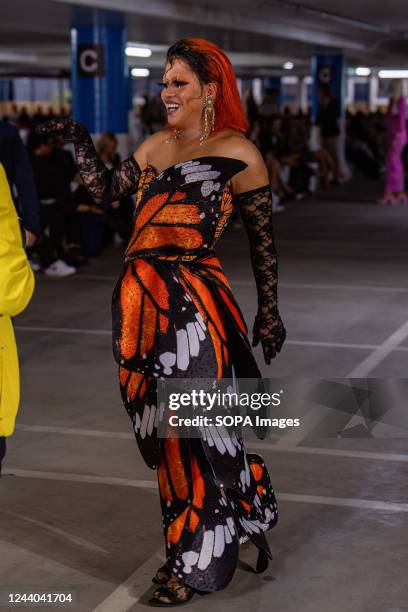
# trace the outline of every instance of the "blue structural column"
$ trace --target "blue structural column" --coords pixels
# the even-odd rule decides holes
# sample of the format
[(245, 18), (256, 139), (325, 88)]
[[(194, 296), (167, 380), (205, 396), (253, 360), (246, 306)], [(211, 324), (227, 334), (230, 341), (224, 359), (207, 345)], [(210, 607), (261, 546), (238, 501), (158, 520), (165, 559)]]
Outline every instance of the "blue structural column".
[(128, 95), (129, 79), (125, 51), (127, 39), (124, 17), (120, 12), (77, 7), (73, 7), (71, 23), (72, 73), (72, 87), (73, 117), (83, 123), (95, 137), (104, 132), (109, 131), (115, 133), (119, 140), (122, 155), (128, 153), (126, 143), (128, 131)]
[(322, 97), (325, 97), (325, 92), (329, 92), (330, 97), (337, 103), (337, 118), (340, 134), (337, 140), (337, 156), (338, 168), (341, 175), (347, 177), (349, 173), (345, 159), (345, 118), (346, 80), (346, 66), (344, 57), (342, 53), (317, 53), (312, 58), (312, 75), (313, 79), (312, 94), (312, 123), (316, 124), (320, 108)]
[(5, 116), (7, 113), (7, 104), (12, 98), (12, 94), (11, 79), (0, 79), (0, 116), (4, 114)]
[(275, 112), (279, 112), (281, 106), (282, 100), (282, 85), (280, 76), (272, 76), (270, 77), (265, 77), (263, 81), (263, 88), (264, 92), (269, 91), (270, 95), (273, 91), (273, 100), (270, 101), (277, 107)]

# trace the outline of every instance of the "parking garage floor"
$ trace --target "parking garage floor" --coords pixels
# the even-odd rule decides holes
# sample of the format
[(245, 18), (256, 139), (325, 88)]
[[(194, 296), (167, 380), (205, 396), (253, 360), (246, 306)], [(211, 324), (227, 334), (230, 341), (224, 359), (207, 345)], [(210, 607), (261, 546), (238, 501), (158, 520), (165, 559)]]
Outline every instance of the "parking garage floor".
[[(164, 558), (156, 475), (143, 464), (135, 443), (128, 418), (121, 404), (110, 342), (110, 297), (120, 266), (120, 250), (113, 248), (68, 280), (56, 280), (37, 275), (37, 290), (29, 309), (16, 320), (22, 375), (22, 400), (15, 435), (9, 440), (4, 475), (0, 480), (0, 591), (4, 592), (73, 593), (75, 602), (66, 608), (81, 612), (121, 612), (145, 609), (152, 590), (151, 577)], [(266, 573), (258, 576), (249, 570), (255, 556), (251, 546), (243, 545), (240, 563), (231, 585), (223, 592), (193, 599), (188, 610), (312, 612), (408, 612), (408, 440), (332, 439), (261, 441), (248, 437), (248, 448), (261, 453), (269, 466), (280, 509), (279, 525), (267, 535), (275, 558)], [(276, 217), (275, 230), (280, 256), (280, 304), (288, 332), (286, 346), (270, 367), (262, 366), (264, 377), (408, 377), (408, 208), (376, 207), (365, 184), (354, 184), (325, 195), (289, 205), (285, 213)], [(230, 227), (218, 251), (248, 322), (253, 323), (256, 298), (244, 232)]]

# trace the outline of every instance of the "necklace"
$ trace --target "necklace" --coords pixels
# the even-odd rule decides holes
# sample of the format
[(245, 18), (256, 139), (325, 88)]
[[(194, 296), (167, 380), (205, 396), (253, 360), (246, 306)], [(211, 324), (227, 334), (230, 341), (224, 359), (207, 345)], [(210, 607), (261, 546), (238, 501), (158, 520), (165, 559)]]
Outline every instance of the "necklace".
[(166, 138), (165, 143), (168, 144), (175, 140), (179, 140), (181, 137), (181, 130), (180, 130), (176, 128), (172, 131), (172, 134)]

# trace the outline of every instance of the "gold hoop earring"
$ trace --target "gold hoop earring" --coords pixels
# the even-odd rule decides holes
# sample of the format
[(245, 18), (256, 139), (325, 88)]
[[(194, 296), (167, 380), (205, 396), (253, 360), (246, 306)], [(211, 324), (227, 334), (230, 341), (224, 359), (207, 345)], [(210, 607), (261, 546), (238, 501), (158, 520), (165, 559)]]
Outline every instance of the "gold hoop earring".
[(215, 125), (215, 113), (214, 98), (208, 95), (204, 99), (203, 114), (203, 130), (199, 140), (200, 146), (204, 144), (213, 130)]

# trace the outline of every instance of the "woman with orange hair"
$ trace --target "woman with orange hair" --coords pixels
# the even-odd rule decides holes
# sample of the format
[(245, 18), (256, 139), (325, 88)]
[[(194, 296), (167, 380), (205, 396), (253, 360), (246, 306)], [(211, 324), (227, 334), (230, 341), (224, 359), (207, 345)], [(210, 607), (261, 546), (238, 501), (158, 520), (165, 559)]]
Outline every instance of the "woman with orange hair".
[(85, 185), (100, 205), (136, 192), (132, 234), (125, 255), (124, 268), (113, 294), (113, 346), (124, 404), (132, 420), (139, 447), (148, 466), (157, 469), (166, 547), (166, 562), (152, 580), (159, 585), (149, 602), (163, 606), (188, 602), (195, 592), (212, 592), (226, 587), (235, 572), (240, 542), (251, 540), (259, 549), (257, 572), (266, 568), (270, 552), (264, 533), (276, 524), (277, 507), (270, 479), (261, 456), (247, 453), (239, 436), (215, 440), (210, 436), (188, 439), (174, 433), (166, 438), (158, 437), (157, 380), (169, 378), (260, 378), (247, 336), (247, 328), (214, 249), (235, 208), (239, 208), (249, 237), (252, 264), (258, 289), (258, 309), (253, 330), (253, 346), (260, 342), (268, 365), (282, 346), (286, 333), (277, 309), (277, 261), (272, 230), (272, 202), (267, 169), (257, 148), (244, 136), (247, 126), (232, 66), (220, 47), (201, 39), (183, 39), (169, 48), (162, 83), (162, 99), (167, 112), (167, 128), (149, 137), (127, 161), (110, 171), (99, 160), (87, 130), (75, 120), (54, 120), (39, 127), (42, 132), (58, 132), (75, 145), (77, 163)]

